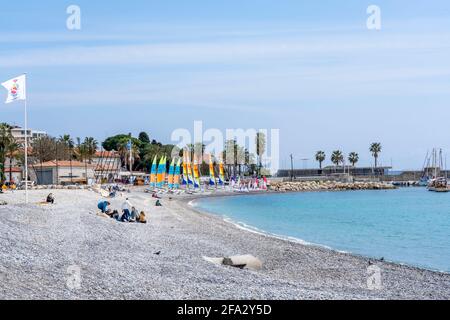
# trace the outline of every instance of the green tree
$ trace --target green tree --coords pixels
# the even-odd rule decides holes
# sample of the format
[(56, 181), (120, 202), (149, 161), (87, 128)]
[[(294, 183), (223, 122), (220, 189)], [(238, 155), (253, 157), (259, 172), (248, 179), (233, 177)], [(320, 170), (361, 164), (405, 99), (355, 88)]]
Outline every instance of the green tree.
[(382, 148), (381, 143), (372, 143), (370, 147), (370, 153), (371, 151), (373, 158), (374, 156), (375, 168), (377, 168), (378, 164), (378, 159), (380, 152), (381, 154)]
[(9, 160), (9, 181), (12, 182), (12, 166), (13, 160), (19, 160), (20, 158), (19, 152), (20, 148), (20, 146), (11, 135), (11, 141), (10, 139), (9, 143), (6, 148), (6, 152), (8, 156)]
[(11, 129), (10, 129), (9, 125), (4, 124), (0, 124), (0, 181), (2, 184), (5, 180), (5, 174), (4, 170), (5, 166), (6, 158), (8, 151), (9, 145), (14, 142), (14, 139), (11, 133)]
[(324, 151), (317, 151), (315, 156), (316, 162), (317, 160), (319, 162), (319, 166), (321, 170), (322, 168), (322, 164), (326, 159), (326, 155)]
[(358, 153), (355, 152), (351, 152), (348, 157), (348, 161), (353, 165), (351, 166), (355, 166), (358, 161), (359, 161), (359, 157)]
[(64, 157), (69, 159), (70, 163), (70, 170), (71, 182), (73, 182), (73, 168), (72, 164), (73, 158), (74, 142), (70, 135), (68, 134), (64, 134), (66, 135), (60, 136), (59, 141), (62, 146), (64, 150)]
[(335, 151), (334, 150), (331, 156), (331, 160), (333, 164), (335, 164), (336, 167), (338, 167), (340, 163), (342, 163), (344, 161), (344, 157), (342, 151), (338, 150)]
[(262, 132), (258, 132), (256, 135), (256, 142), (255, 140), (256, 146), (256, 153), (258, 157), (258, 173), (259, 177), (261, 175), (262, 161), (262, 157), (264, 154), (266, 150), (266, 143), (267, 143), (266, 139), (266, 135)]
[(96, 153), (98, 146), (98, 142), (92, 137), (86, 137), (83, 143), (84, 146), (86, 159), (91, 163), (92, 161), (92, 159)]
[(109, 151), (116, 150), (114, 151), (119, 151), (119, 146), (123, 145), (125, 143), (129, 143), (127, 142), (131, 139), (133, 144), (139, 147), (140, 147), (142, 143), (139, 139), (131, 137), (130, 138), (130, 134), (120, 134), (115, 136), (109, 137), (102, 143), (104, 150)]
[(148, 134), (145, 132), (140, 132), (138, 138), (143, 144), (148, 144), (150, 143), (150, 139)]

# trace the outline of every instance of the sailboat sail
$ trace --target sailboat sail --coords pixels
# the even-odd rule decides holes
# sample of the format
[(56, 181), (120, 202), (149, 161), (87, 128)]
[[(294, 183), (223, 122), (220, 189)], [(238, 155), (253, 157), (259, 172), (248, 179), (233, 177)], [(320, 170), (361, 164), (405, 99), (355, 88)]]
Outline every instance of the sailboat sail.
[(194, 160), (194, 165), (193, 169), (194, 173), (194, 188), (199, 188), (200, 186), (199, 168), (197, 161), (198, 160)]
[(188, 155), (187, 162), (187, 173), (188, 185), (193, 185), (194, 183), (192, 177), (193, 177), (192, 170), (192, 166)]
[(188, 185), (188, 176), (187, 163), (187, 159), (185, 154), (183, 151), (183, 162), (182, 166), (183, 166), (182, 185)]
[(151, 168), (150, 181), (150, 186), (155, 187), (156, 185), (157, 166), (157, 155), (155, 155)]
[(173, 178), (173, 188), (177, 189), (180, 187), (180, 183), (181, 167), (181, 159), (178, 159), (177, 163), (175, 167), (175, 170)]
[(165, 157), (161, 157), (158, 167), (157, 172), (157, 187), (161, 188), (163, 186), (164, 182), (164, 175), (166, 168), (165, 169), (166, 164), (165, 161)]
[(175, 165), (175, 159), (172, 159), (169, 169), (168, 178), (168, 186), (171, 190), (173, 188), (174, 184)]
[(224, 165), (222, 161), (219, 164), (219, 185), (223, 186), (225, 183), (225, 182)]
[(214, 165), (212, 160), (212, 156), (210, 155), (209, 155), (209, 171), (210, 175), (209, 184), (211, 186), (215, 186), (216, 184), (214, 168)]

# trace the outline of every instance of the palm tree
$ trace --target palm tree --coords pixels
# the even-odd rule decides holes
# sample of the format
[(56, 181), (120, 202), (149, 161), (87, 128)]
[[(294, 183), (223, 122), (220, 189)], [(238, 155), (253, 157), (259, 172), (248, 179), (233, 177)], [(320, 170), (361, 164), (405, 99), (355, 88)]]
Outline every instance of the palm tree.
[(318, 151), (315, 156), (316, 161), (320, 162), (319, 163), (319, 166), (321, 170), (322, 168), (322, 164), (325, 160), (326, 159), (326, 155), (324, 151)]
[(19, 159), (19, 155), (17, 153), (19, 150), (20, 146), (11, 135), (11, 138), (7, 146), (6, 147), (6, 154), (8, 155), (9, 159), (9, 178), (10, 184), (12, 181), (12, 165), (13, 159)]
[(377, 168), (378, 162), (379, 153), (381, 153), (382, 149), (381, 143), (372, 143), (370, 147), (370, 153), (371, 151), (373, 158), (374, 156), (375, 164), (375, 168)]
[(264, 154), (266, 150), (266, 137), (264, 133), (262, 132), (258, 132), (256, 135), (256, 142), (255, 140), (256, 146), (256, 153), (258, 157), (258, 173), (259, 177), (261, 175), (262, 161), (262, 157)]
[[(132, 169), (131, 164), (129, 160), (129, 153), (130, 151), (128, 146), (129, 142), (129, 140), (121, 142), (118, 146), (118, 151), (121, 158), (125, 166), (130, 166), (130, 170)], [(131, 151), (132, 158), (136, 159), (140, 159), (140, 155), (139, 148), (137, 145), (132, 142)]]
[(67, 135), (60, 136), (59, 140), (65, 147), (67, 153), (68, 151), (68, 156), (70, 163), (70, 167), (71, 183), (73, 183), (73, 171), (72, 164), (73, 156), (74, 142), (70, 135), (66, 134)]
[(13, 140), (13, 138), (11, 134), (10, 127), (5, 124), (0, 124), (0, 183), (2, 183), (5, 179), (5, 175), (4, 171), (6, 158), (8, 151), (8, 147), (11, 143)]
[(85, 151), (87, 159), (91, 164), (92, 160), (92, 159), (96, 152), (98, 147), (98, 142), (92, 137), (86, 137), (83, 143), (85, 147)]
[(351, 152), (348, 157), (348, 161), (352, 164), (353, 168), (359, 160), (359, 156), (358, 153), (354, 152)]
[(336, 165), (336, 167), (338, 167), (340, 163), (344, 161), (344, 157), (342, 151), (339, 150), (333, 151), (331, 158), (332, 163)]

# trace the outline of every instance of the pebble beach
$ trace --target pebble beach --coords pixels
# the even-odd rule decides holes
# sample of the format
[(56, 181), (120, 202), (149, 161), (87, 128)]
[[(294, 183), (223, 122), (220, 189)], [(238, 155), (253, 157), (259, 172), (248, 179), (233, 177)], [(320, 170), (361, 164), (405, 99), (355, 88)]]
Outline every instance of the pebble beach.
[[(154, 207), (155, 199), (141, 189), (135, 189), (111, 200), (112, 208), (119, 208), (127, 196), (138, 209), (146, 211), (148, 224), (123, 223), (97, 215), (97, 203), (101, 198), (99, 194), (89, 190), (30, 190), (30, 204), (24, 204), (24, 192), (18, 191), (0, 194), (0, 202), (6, 201), (7, 205), (0, 206), (0, 234), (2, 242), (0, 249), (0, 299), (217, 299), (450, 299), (450, 274), (437, 272), (381, 261), (371, 261), (367, 258), (276, 238), (244, 230), (216, 216), (194, 210), (188, 203), (199, 196), (193, 195), (163, 196), (163, 207)], [(262, 261), (262, 269), (257, 271), (212, 264), (203, 257), (226, 257), (244, 254), (253, 255)], [(381, 287), (374, 288), (367, 285), (374, 265), (380, 269)], [(40, 204), (50, 191), (55, 195), (56, 203), (50, 206)], [(80, 280), (74, 282), (74, 269)]]

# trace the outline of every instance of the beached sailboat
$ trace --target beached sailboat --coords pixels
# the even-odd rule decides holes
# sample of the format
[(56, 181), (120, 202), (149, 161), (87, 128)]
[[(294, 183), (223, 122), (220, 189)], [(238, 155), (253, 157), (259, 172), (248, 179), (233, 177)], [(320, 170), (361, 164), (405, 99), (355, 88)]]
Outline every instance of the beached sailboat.
[(212, 158), (212, 156), (210, 153), (209, 158), (209, 175), (210, 173), (209, 184), (211, 186), (215, 186), (216, 184), (215, 173), (214, 166)]
[(168, 177), (167, 182), (168, 180), (168, 185), (169, 189), (172, 189), (174, 187), (174, 183), (175, 165), (175, 159), (172, 159), (169, 169)]
[(220, 161), (219, 166), (219, 185), (224, 186), (225, 184), (225, 178), (224, 165), (222, 161)]
[(181, 159), (179, 158), (175, 167), (175, 171), (173, 179), (173, 187), (174, 189), (178, 189), (180, 186), (181, 167)]
[(158, 167), (157, 172), (157, 181), (156, 185), (158, 188), (162, 188), (164, 184), (165, 180), (166, 162), (166, 157), (164, 156), (165, 157), (161, 157)]
[(441, 169), (443, 165), (442, 153), (442, 149), (439, 150), (439, 156), (436, 149), (433, 149), (432, 158), (432, 166), (433, 164), (434, 173), (433, 178), (429, 181), (428, 186), (428, 190), (434, 192), (449, 192), (450, 190), (448, 186), (448, 181), (447, 177), (442, 175), (441, 173)]
[(157, 155), (155, 155), (151, 168), (150, 181), (150, 186), (152, 187), (156, 187), (157, 177)]
[(197, 160), (194, 160), (193, 172), (194, 182), (194, 188), (200, 188), (200, 181), (199, 166)]

